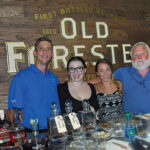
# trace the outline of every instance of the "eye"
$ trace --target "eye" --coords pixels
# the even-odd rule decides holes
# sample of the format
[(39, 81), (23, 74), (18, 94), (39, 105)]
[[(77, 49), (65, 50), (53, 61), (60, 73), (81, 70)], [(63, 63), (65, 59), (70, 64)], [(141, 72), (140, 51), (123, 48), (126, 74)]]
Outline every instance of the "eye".
[(68, 68), (68, 71), (72, 73), (73, 71), (74, 73), (74, 69), (75, 68), (72, 67)]
[(107, 68), (107, 71), (111, 71), (111, 69), (109, 68)]
[(45, 49), (50, 50), (51, 50), (51, 47), (48, 47)]
[(78, 70), (80, 70), (84, 67), (79, 66), (81, 67), (77, 67)]
[(138, 54), (135, 54), (132, 56), (137, 57), (138, 57)]
[(40, 50), (44, 49), (42, 48), (44, 47), (39, 47)]
[(76, 68), (78, 72), (81, 72), (82, 71), (84, 67), (80, 66)]
[(144, 52), (140, 54), (143, 56), (146, 54)]
[(70, 69), (69, 67), (69, 70), (73, 70), (75, 69), (71, 67)]
[(103, 70), (99, 70), (100, 71), (97, 71), (101, 73), (105, 71)]

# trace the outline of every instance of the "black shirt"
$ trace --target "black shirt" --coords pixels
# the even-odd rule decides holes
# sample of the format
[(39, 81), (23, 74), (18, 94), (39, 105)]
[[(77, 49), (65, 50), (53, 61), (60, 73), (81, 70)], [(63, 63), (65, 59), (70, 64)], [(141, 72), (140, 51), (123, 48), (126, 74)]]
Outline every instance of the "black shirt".
[[(82, 105), (82, 101), (76, 99), (72, 97), (69, 91), (68, 87), (68, 83), (66, 82), (61, 84), (60, 84), (56, 87), (58, 88), (59, 102), (60, 100), (61, 113), (65, 113), (65, 102), (66, 100), (70, 100), (72, 101), (72, 105), (73, 109), (72, 111), (78, 113), (76, 112), (81, 111), (83, 110)], [(96, 96), (96, 92), (94, 86), (92, 84), (88, 83), (88, 85), (89, 85), (91, 89), (91, 93), (92, 93), (90, 98), (88, 99), (91, 106), (93, 106), (96, 111), (97, 111), (98, 107), (97, 97)]]

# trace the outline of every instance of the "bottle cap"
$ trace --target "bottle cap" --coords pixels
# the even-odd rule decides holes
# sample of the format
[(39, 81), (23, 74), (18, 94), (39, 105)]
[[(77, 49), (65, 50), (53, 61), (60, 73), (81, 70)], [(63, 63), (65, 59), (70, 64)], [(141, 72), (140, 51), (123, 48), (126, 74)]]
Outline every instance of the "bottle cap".
[(65, 107), (66, 113), (68, 113), (72, 112), (72, 101), (70, 100), (66, 100), (65, 103)]
[(59, 111), (58, 112), (58, 107), (56, 102), (52, 102), (51, 105), (52, 114), (55, 116), (56, 115), (58, 115)]
[(125, 114), (125, 115), (127, 119), (131, 119), (131, 113), (129, 112)]

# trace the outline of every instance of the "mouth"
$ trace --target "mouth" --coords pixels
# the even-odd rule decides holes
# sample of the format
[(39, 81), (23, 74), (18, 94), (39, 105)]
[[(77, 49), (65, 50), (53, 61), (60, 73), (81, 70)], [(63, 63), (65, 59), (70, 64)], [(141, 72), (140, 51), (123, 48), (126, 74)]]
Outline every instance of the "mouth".
[(139, 65), (143, 65), (144, 63), (144, 61), (138, 61), (137, 64)]
[(40, 57), (44, 58), (48, 58), (48, 56), (43, 56), (43, 55)]
[(73, 76), (74, 79), (78, 79), (80, 76), (81, 75), (77, 75)]

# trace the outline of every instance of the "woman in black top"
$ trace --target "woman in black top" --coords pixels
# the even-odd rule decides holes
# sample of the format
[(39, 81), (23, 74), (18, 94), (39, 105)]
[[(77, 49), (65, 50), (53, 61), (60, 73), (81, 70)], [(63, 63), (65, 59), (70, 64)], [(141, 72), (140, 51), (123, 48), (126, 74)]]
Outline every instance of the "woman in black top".
[(79, 57), (72, 57), (68, 62), (67, 67), (69, 78), (70, 78), (69, 81), (58, 85), (58, 93), (60, 102), (61, 110), (62, 113), (65, 113), (65, 101), (68, 100), (72, 100), (73, 112), (77, 112), (83, 110), (82, 105), (82, 101), (85, 99), (89, 100), (92, 109), (93, 107), (97, 112), (98, 106), (98, 101), (97, 103), (96, 93), (95, 89), (93, 85), (84, 81), (84, 76), (86, 72), (86, 65), (83, 59)]

